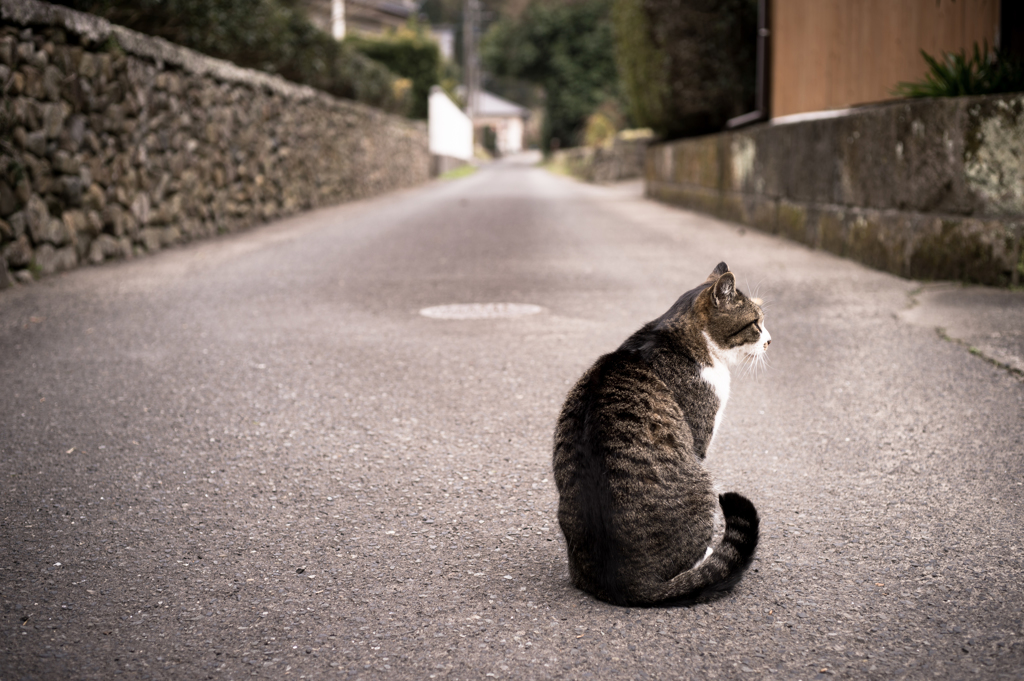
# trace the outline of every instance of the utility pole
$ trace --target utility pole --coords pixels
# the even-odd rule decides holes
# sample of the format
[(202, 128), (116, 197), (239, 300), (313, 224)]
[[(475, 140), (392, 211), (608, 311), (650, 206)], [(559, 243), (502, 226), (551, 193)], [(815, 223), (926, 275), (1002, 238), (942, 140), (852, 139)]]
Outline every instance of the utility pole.
[(332, 34), (335, 39), (340, 41), (346, 36), (345, 11), (345, 0), (332, 0), (331, 7), (331, 24)]
[(464, 73), (466, 92), (466, 113), (472, 118), (478, 111), (481, 80), (479, 52), (480, 13), (481, 15), (480, 0), (465, 0), (463, 23), (463, 43)]

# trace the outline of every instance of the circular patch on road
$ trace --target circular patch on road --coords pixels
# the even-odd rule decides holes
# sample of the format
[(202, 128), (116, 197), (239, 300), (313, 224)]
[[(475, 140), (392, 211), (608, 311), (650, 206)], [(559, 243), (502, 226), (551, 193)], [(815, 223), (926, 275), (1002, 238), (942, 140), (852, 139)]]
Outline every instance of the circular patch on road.
[(544, 309), (538, 305), (511, 303), (473, 303), (471, 304), (454, 304), (429, 307), (420, 310), (420, 314), (429, 318), (449, 320), (473, 320), (520, 317), (539, 313)]

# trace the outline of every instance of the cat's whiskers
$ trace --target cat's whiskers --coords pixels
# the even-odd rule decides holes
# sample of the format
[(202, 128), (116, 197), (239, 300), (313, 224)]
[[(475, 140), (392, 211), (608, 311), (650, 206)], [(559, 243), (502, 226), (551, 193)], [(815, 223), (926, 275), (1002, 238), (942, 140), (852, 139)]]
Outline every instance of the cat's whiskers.
[(752, 291), (750, 297), (754, 299), (761, 299), (760, 290), (760, 286), (763, 279), (758, 281), (755, 285), (746, 290)]
[(758, 372), (765, 375), (770, 367), (770, 361), (766, 352), (763, 354), (759, 355), (756, 368), (755, 369), (755, 377)]
[(757, 378), (758, 374), (758, 356), (755, 354), (751, 354), (743, 365), (743, 375), (749, 378)]
[(746, 353), (743, 365), (744, 375), (750, 377), (757, 378), (761, 375), (766, 374), (770, 366), (770, 361), (766, 352), (758, 352), (754, 352)]

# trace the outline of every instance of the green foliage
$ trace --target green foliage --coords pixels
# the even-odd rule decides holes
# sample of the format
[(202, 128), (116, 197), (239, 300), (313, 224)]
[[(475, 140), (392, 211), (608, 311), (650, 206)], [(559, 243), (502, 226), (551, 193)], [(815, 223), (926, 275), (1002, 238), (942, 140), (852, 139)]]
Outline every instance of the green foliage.
[(616, 132), (616, 127), (609, 117), (601, 112), (597, 112), (588, 117), (584, 131), (583, 140), (585, 145), (594, 147), (599, 146), (610, 146), (614, 143)]
[(560, 146), (569, 146), (579, 141), (587, 118), (601, 103), (618, 95), (618, 83), (614, 60), (610, 9), (612, 0), (579, 0), (575, 2), (552, 2), (548, 0), (531, 0), (521, 12), (501, 18), (488, 29), (481, 43), (481, 56), (484, 67), (497, 77), (507, 76), (538, 84), (544, 88), (546, 113), (541, 142), (547, 151), (557, 138)]
[(394, 76), (385, 66), (373, 61), (313, 26), (302, 11), (289, 0), (54, 0), (60, 4), (102, 16), (113, 22), (150, 35), (155, 35), (206, 54), (231, 61), (242, 66), (277, 74), (292, 81), (393, 111), (397, 108), (392, 86)]
[(635, 124), (651, 126), (662, 136), (669, 138), (697, 135), (721, 130), (728, 119), (753, 110), (756, 71), (757, 0), (615, 0), (616, 38), (616, 55), (629, 108)]
[(481, 136), (481, 145), (494, 157), (498, 156), (497, 139), (496, 131), (490, 126), (486, 126), (482, 129)]
[(929, 68), (923, 80), (915, 82), (900, 82), (892, 93), (904, 97), (945, 97), (992, 94), (1024, 91), (1024, 63), (1007, 55), (1000, 55), (997, 50), (989, 51), (987, 43), (981, 48), (975, 42), (972, 55), (968, 56), (965, 49), (955, 53), (944, 53), (941, 61), (921, 50), (922, 55)]
[(529, 109), (543, 108), (546, 100), (544, 88), (536, 83), (522, 79), (509, 76), (497, 76), (484, 72), (482, 76), (482, 87), (486, 90), (515, 103)]
[(626, 119), (619, 104), (616, 100), (607, 100), (593, 113), (586, 120), (582, 136), (582, 140), (585, 145), (591, 147), (603, 146), (608, 147), (612, 146), (619, 131), (626, 126)]
[(444, 180), (450, 180), (459, 179), (473, 174), (478, 170), (476, 166), (466, 164), (448, 171), (439, 176), (439, 179)]
[(612, 15), (614, 30), (616, 63), (622, 88), (632, 121), (636, 125), (662, 130), (667, 127), (666, 108), (668, 101), (667, 63), (664, 51), (655, 46), (649, 17), (643, 6), (642, 0), (614, 0)]
[(414, 118), (426, 118), (430, 88), (439, 82), (441, 74), (441, 56), (436, 44), (418, 25), (413, 25), (381, 37), (370, 37), (355, 35), (346, 38), (345, 43), (366, 56), (384, 65), (391, 71), (412, 81), (412, 88), (409, 115)]

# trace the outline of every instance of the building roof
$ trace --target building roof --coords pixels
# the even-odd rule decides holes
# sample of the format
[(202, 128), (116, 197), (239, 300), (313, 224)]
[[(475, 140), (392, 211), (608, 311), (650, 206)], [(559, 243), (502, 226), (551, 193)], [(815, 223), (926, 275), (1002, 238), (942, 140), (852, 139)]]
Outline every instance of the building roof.
[(525, 118), (530, 116), (530, 110), (487, 91), (481, 90), (475, 115), (479, 117), (516, 117)]
[(385, 13), (404, 18), (408, 17), (415, 13), (416, 7), (414, 3), (398, 0), (348, 0), (351, 4), (359, 5), (373, 9)]
[[(379, 33), (389, 28), (396, 28), (402, 25), (412, 16), (416, 14), (418, 5), (415, 0), (345, 0), (345, 19), (348, 29), (358, 32)], [(305, 11), (311, 23), (321, 30), (331, 33), (332, 0), (299, 0), (299, 4)]]

